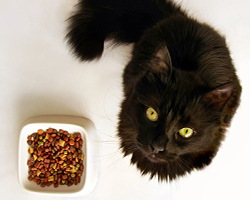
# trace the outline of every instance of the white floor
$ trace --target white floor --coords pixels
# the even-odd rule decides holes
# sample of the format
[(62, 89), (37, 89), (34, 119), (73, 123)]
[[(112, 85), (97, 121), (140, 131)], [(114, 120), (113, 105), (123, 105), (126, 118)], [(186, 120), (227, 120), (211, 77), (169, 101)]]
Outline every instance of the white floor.
[[(250, 0), (178, 0), (192, 15), (212, 24), (226, 36), (243, 88), (242, 103), (221, 149), (211, 165), (203, 171), (195, 172), (188, 176), (170, 184), (160, 183), (155, 180), (148, 180), (148, 176), (142, 178), (134, 166), (129, 165), (129, 157), (123, 158), (118, 148), (118, 140), (116, 136), (116, 129), (117, 115), (122, 97), (121, 74), (124, 66), (129, 58), (131, 46), (117, 48), (112, 50), (108, 48), (100, 62), (88, 63), (79, 63), (70, 53), (64, 40), (65, 28), (65, 22), (76, 1), (68, 0), (0, 0), (0, 89), (1, 93), (0, 106), (0, 150), (1, 154), (0, 181), (0, 198), (5, 200), (12, 199), (38, 200), (44, 198), (44, 196), (28, 193), (20, 187), (17, 177), (18, 144), (20, 129), (25, 120), (31, 117), (42, 115), (70, 115), (87, 117), (95, 123), (99, 138), (95, 145), (100, 151), (100, 155), (95, 158), (100, 164), (98, 183), (94, 191), (86, 196), (73, 198), (75, 199), (106, 200), (124, 200), (133, 199), (137, 200), (154, 199), (180, 200), (187, 199), (197, 200), (226, 199), (236, 199), (245, 200), (249, 199), (250, 160), (249, 105), (250, 99), (249, 82), (249, 71), (250, 35)], [(46, 196), (46, 200), (66, 198)]]

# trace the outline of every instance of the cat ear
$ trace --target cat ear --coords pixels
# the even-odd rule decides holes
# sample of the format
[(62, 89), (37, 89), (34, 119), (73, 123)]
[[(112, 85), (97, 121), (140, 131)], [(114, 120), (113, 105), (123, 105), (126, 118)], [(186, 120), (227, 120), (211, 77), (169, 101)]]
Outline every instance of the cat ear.
[(232, 95), (234, 90), (233, 86), (231, 84), (227, 84), (222, 86), (221, 86), (207, 93), (204, 98), (204, 102), (210, 107), (211, 107), (216, 110), (221, 110)]
[(161, 48), (155, 53), (155, 55), (153, 61), (153, 69), (159, 71), (163, 70), (167, 70), (172, 67), (172, 63), (169, 51), (166, 46)]

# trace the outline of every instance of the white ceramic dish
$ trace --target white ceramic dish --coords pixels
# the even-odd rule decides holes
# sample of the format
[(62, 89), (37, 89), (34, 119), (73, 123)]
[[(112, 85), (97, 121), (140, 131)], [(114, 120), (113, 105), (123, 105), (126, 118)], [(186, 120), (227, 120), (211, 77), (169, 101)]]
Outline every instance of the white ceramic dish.
[[(19, 142), (18, 163), (18, 177), (20, 185), (26, 190), (30, 192), (38, 193), (43, 194), (61, 196), (81, 196), (85, 195), (89, 193), (93, 190), (95, 186), (97, 181), (98, 171), (98, 164), (96, 160), (92, 160), (98, 155), (98, 148), (90, 141), (96, 141), (97, 137), (96, 130), (93, 123), (87, 119), (81, 117), (65, 116), (40, 116), (29, 119), (24, 125), (21, 130)], [(85, 155), (84, 162), (84, 171), (81, 178), (81, 182), (79, 184), (70, 186), (60, 185), (55, 189), (53, 185), (49, 186), (42, 187), (33, 182), (28, 180), (28, 169), (27, 162), (30, 156), (27, 151), (29, 147), (27, 143), (27, 136), (40, 129), (46, 130), (46, 129), (51, 128), (67, 130), (70, 133), (76, 132), (80, 132), (84, 141), (83, 145), (82, 150)]]

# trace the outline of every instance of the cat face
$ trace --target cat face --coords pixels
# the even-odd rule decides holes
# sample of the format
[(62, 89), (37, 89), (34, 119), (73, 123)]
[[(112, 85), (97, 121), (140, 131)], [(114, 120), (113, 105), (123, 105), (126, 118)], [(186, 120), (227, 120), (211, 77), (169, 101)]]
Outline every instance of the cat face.
[[(161, 43), (167, 43), (172, 45), (158, 48), (159, 44), (155, 42), (152, 35), (141, 43), (141, 47), (153, 47), (151, 48), (135, 48), (134, 57), (124, 71), (125, 98), (121, 107), (118, 135), (121, 141), (121, 147), (125, 156), (132, 153), (131, 163), (135, 164), (142, 174), (150, 174), (151, 177), (158, 176), (159, 180), (171, 180), (190, 172), (194, 169), (200, 169), (210, 164), (217, 152), (225, 132), (238, 105), (240, 93), (240, 88), (226, 47), (224, 41), (219, 35), (215, 33), (206, 40), (205, 35), (193, 38), (204, 38), (199, 47), (198, 42), (193, 41), (196, 45), (196, 51), (186, 51), (185, 56), (178, 50), (191, 48), (189, 42), (186, 43), (182, 41), (184, 37), (180, 35), (171, 33), (170, 36), (179, 37)], [(181, 25), (178, 31), (182, 32), (183, 25)], [(152, 31), (154, 36), (158, 33)], [(180, 43), (174, 43), (171, 41), (177, 41)], [(214, 46), (218, 47), (216, 52)], [(170, 28), (165, 32), (169, 33)], [(211, 41), (211, 37), (216, 39)], [(153, 46), (154, 42), (158, 45)], [(158, 36), (158, 40), (162, 36)], [(160, 33), (164, 32), (162, 29)]]
[[(200, 86), (192, 72), (182, 72), (178, 70), (173, 70), (169, 76), (167, 69), (164, 74), (163, 72), (159, 73), (148, 72), (138, 82), (133, 93), (124, 101), (120, 118), (119, 135), (121, 139), (121, 146), (126, 155), (132, 153), (132, 163), (136, 164), (143, 174), (150, 173), (152, 177), (157, 174), (160, 179), (172, 179), (179, 175), (183, 175), (195, 168), (199, 168), (209, 164), (211, 160), (216, 153), (220, 142), (223, 138), (224, 129), (221, 126), (220, 108), (212, 106), (210, 96), (219, 92), (220, 88), (207, 92), (205, 86)], [(222, 94), (223, 98), (222, 102), (228, 100), (232, 93), (232, 89), (230, 85), (225, 85)]]

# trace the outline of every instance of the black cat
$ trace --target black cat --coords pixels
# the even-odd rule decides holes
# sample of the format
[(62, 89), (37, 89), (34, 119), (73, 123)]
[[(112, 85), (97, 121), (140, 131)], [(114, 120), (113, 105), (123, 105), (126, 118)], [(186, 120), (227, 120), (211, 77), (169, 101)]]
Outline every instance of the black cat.
[(216, 31), (207, 24), (201, 23), (190, 17), (170, 0), (83, 0), (77, 5), (77, 9), (70, 19), (67, 38), (76, 56), (83, 61), (89, 61), (100, 58), (102, 54), (105, 40), (112, 40), (115, 44), (128, 43), (135, 43), (131, 60), (126, 67), (123, 75), (124, 97), (119, 118), (118, 134), (124, 155), (132, 154), (131, 162), (136, 165), (142, 174), (150, 174), (152, 178), (157, 175), (160, 180), (171, 180), (190, 172), (194, 169), (200, 169), (210, 164), (225, 136), (225, 132), (239, 104), (241, 92), (241, 87), (238, 79), (224, 38)]

